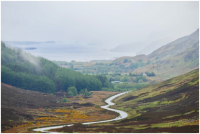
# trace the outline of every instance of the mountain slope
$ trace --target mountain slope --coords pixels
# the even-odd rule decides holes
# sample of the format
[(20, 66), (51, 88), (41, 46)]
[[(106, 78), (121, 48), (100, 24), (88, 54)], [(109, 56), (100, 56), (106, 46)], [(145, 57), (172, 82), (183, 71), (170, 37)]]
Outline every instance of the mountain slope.
[(132, 72), (136, 73), (139, 73), (148, 71), (152, 71), (156, 73), (156, 76), (164, 80), (180, 75), (188, 72), (199, 67), (199, 42), (197, 42), (190, 47), (183, 51), (175, 55), (165, 59), (157, 59), (152, 61), (152, 64), (137, 69)]
[(171, 39), (166, 38), (164, 39), (154, 41), (149, 44), (143, 49), (139, 52), (136, 54), (146, 54), (147, 55), (151, 53), (155, 50), (166, 44), (167, 44), (171, 41), (168, 41)]
[[(156, 76), (163, 80), (164, 80), (183, 74), (188, 72), (199, 67), (199, 29), (193, 33), (187, 36), (183, 37), (165, 45), (146, 56), (147, 62), (148, 60), (150, 64), (146, 64), (145, 66), (138, 68), (134, 69), (133, 72), (134, 73), (152, 72), (152, 71), (155, 72)], [(136, 57), (137, 56), (129, 58), (133, 61)]]
[(118, 46), (113, 49), (109, 50), (112, 52), (125, 52), (136, 53), (140, 51), (146, 46), (146, 42), (141, 42), (143, 41), (139, 42), (136, 42), (128, 44), (123, 44)]
[(128, 112), (128, 118), (122, 120), (118, 122), (113, 122), (101, 124), (95, 124), (91, 126), (86, 127), (87, 132), (98, 132), (121, 133), (161, 133), (165, 132), (172, 133), (199, 133), (199, 69), (197, 69), (185, 74), (154, 85), (149, 86), (144, 88), (140, 90), (130, 92), (114, 100), (115, 104), (113, 108), (122, 110)]
[(193, 47), (188, 48), (184, 51), (169, 58), (165, 60), (161, 60), (157, 65), (153, 66), (155, 67), (151, 70), (157, 73), (156, 74), (160, 77), (165, 78), (169, 78), (186, 73), (187, 72), (199, 67), (199, 41), (192, 46)]
[[(155, 85), (150, 86), (137, 91), (131, 92), (117, 100), (116, 99), (117, 104), (117, 108), (122, 108), (130, 114), (129, 118), (122, 121), (118, 124), (126, 123), (122, 125), (126, 126), (126, 124), (131, 124), (130, 121), (134, 124), (141, 125), (143, 124), (143, 127), (139, 129), (147, 129), (153, 128), (153, 129), (157, 128), (159, 133), (164, 131), (159, 131), (159, 128), (176, 127), (176, 126), (183, 127), (195, 125), (200, 125), (198, 124), (199, 116), (198, 118), (199, 112), (199, 69), (195, 70), (185, 74), (168, 80)], [(191, 132), (200, 131), (197, 129), (192, 129)], [(170, 129), (166, 132), (172, 132), (175, 130), (171, 131)]]
[(161, 59), (165, 58), (165, 59), (175, 55), (183, 51), (199, 41), (199, 29), (197, 30), (193, 33), (189, 35), (178, 39), (170, 43), (165, 45), (158, 49), (154, 51), (150, 54), (148, 56), (150, 60), (154, 60), (156, 58), (163, 58)]

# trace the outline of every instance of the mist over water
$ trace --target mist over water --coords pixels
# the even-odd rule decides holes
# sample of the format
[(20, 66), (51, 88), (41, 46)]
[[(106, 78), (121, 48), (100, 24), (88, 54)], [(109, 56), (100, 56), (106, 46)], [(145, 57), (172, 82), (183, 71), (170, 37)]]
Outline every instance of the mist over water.
[(137, 55), (133, 52), (133, 53), (114, 52), (110, 52), (110, 50), (106, 49), (101, 48), (103, 47), (96, 46), (92, 46), (85, 44), (75, 44), (55, 43), (47, 43), (29, 44), (30, 45), (23, 44), (7, 43), (5, 44), (10, 45), (16, 47), (17, 47), (35, 56), (40, 56), (50, 60), (63, 61), (67, 61), (69, 62), (73, 60), (78, 61), (82, 61), (101, 60), (113, 60), (116, 58), (124, 56), (133, 56)]

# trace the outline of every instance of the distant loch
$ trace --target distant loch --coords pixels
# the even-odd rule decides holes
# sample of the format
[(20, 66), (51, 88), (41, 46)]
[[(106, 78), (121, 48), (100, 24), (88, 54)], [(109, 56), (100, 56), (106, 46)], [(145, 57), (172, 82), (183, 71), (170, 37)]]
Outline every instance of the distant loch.
[(23, 49), (27, 50), (34, 50), (38, 48), (35, 47), (28, 47)]

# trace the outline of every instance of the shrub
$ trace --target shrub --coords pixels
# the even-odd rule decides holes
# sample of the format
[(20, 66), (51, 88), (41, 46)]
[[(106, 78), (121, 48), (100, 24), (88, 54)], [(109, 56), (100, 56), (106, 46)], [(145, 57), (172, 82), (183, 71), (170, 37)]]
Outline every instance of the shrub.
[(74, 96), (74, 93), (71, 91), (69, 91), (68, 94), (70, 96)]
[(99, 108), (99, 106), (97, 105), (95, 105), (95, 108)]
[(69, 100), (67, 100), (67, 99), (64, 95), (64, 99), (63, 97), (62, 102), (69, 102)]
[[(69, 95), (69, 92), (71, 95), (70, 96), (76, 96), (77, 95), (77, 91), (76, 87), (72, 86), (67, 89)], [(70, 93), (71, 91), (72, 93)], [(73, 93), (73, 95), (71, 94)]]

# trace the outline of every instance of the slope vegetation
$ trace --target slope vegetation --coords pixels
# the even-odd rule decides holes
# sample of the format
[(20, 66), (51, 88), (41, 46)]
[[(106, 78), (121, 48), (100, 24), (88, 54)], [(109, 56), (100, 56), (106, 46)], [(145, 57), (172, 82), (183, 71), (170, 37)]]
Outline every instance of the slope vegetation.
[[(98, 132), (133, 133), (153, 133), (160, 132), (186, 133), (199, 132), (199, 70), (197, 69), (185, 74), (168, 80), (155, 85), (148, 86), (140, 90), (130, 92), (116, 99), (115, 100), (116, 105), (113, 106), (113, 108), (122, 110), (127, 112), (129, 116), (125, 119), (118, 122), (113, 122), (101, 124), (96, 124), (88, 126), (81, 126), (84, 128), (84, 132)], [(74, 128), (74, 131), (81, 132), (81, 128)]]
[(168, 78), (172, 78), (172, 77), (180, 75), (190, 71), (199, 67), (199, 42), (197, 42), (189, 48), (188, 48), (180, 53), (176, 54), (176, 55), (166, 59), (167, 60), (162, 60), (158, 61), (158, 63), (154, 66), (155, 67), (150, 69), (155, 72), (158, 76), (165, 79)]
[(154, 59), (158, 57), (159, 58), (167, 58), (175, 55), (179, 53), (180, 53), (199, 41), (199, 29), (197, 30), (193, 33), (189, 35), (178, 39), (172, 42), (165, 45), (154, 51), (150, 54), (148, 55), (150, 60)]
[(53, 93), (59, 91), (61, 91), (66, 92), (68, 88), (72, 86), (76, 87), (78, 93), (82, 90), (88, 89), (87, 90), (89, 91), (94, 90), (98, 91), (101, 90), (102, 86), (104, 87), (108, 87), (111, 85), (108, 81), (104, 76), (103, 81), (99, 77), (88, 75), (84, 75), (78, 72), (76, 72), (72, 70), (60, 67), (54, 63), (48, 60), (41, 57), (36, 57), (19, 49), (13, 48), (8, 48), (2, 41), (1, 43), (1, 61), (2, 67), (1, 65), (2, 82), (21, 88), (29, 90), (38, 91), (48, 93)]
[(117, 124), (123, 128), (124, 126), (128, 126), (133, 128), (132, 132), (199, 132), (199, 122), (199, 70), (197, 69), (186, 74), (176, 77), (155, 85), (149, 86), (140, 90), (132, 92), (116, 100), (117, 104), (116, 108), (123, 109), (129, 113), (129, 118), (115, 124)]
[[(199, 67), (199, 29), (193, 33), (187, 36), (178, 39), (159, 48), (148, 55), (138, 55), (134, 57), (122, 57), (115, 60), (111, 63), (116, 65), (120, 64), (120, 66), (124, 65), (127, 69), (129, 69), (134, 73), (155, 72), (156, 76), (163, 80), (164, 80), (183, 74), (195, 69)], [(128, 63), (123, 61), (128, 60)]]
[(1, 100), (1, 132), (15, 133), (20, 132), (26, 132), (26, 133), (30, 132), (29, 128), (45, 126), (50, 125), (67, 124), (80, 122), (95, 121), (102, 120), (111, 119), (117, 116), (117, 113), (101, 109), (98, 105), (104, 105), (103, 99), (104, 99), (117, 92), (93, 91), (92, 90), (93, 94), (87, 98), (77, 97), (67, 98), (69, 102), (62, 102), (63, 98), (63, 95), (56, 94), (56, 95), (45, 93), (34, 91), (26, 90), (18, 88), (2, 83), (1, 84), (1, 95), (2, 93)]

